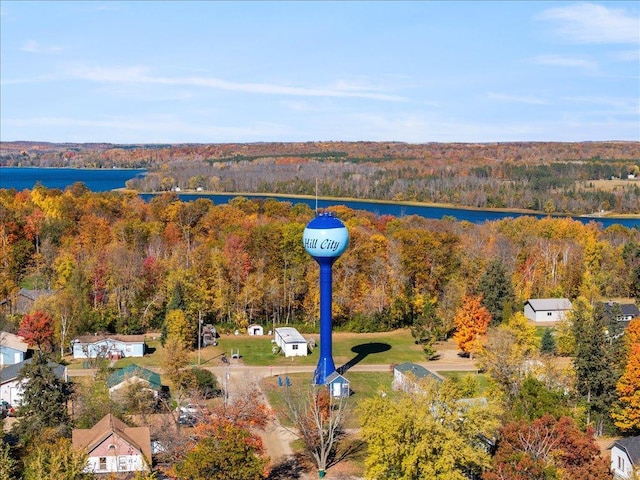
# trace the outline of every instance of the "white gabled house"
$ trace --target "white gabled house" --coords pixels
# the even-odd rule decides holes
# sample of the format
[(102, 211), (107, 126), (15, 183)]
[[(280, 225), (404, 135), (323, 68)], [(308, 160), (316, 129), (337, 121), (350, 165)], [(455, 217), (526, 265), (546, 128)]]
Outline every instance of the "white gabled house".
[(286, 356), (284, 357), (301, 356), (307, 356), (308, 352), (308, 342), (294, 327), (281, 327), (275, 329), (274, 338), (276, 344)]
[(633, 437), (628, 437), (617, 440), (607, 447), (611, 452), (611, 470), (614, 480), (631, 480), (637, 478), (633, 475), (640, 472), (640, 435)]
[[(7, 366), (0, 370), (0, 400), (4, 401), (13, 407), (20, 406), (22, 402), (23, 390), (25, 380), (19, 380), (19, 376), (24, 366), (32, 362), (32, 358), (25, 361)], [(52, 369), (55, 376), (64, 382), (68, 382), (67, 368), (63, 365), (52, 362), (48, 362), (48, 366)]]
[(569, 299), (565, 298), (547, 298), (543, 299), (529, 299), (524, 305), (524, 314), (526, 318), (536, 323), (545, 323), (556, 322), (564, 320), (566, 316), (572, 309), (572, 305)]
[(72, 429), (72, 443), (74, 448), (78, 450), (84, 450), (88, 456), (85, 472), (98, 474), (135, 472), (140, 471), (148, 471), (151, 460), (151, 444), (149, 427), (130, 427), (109, 413), (90, 429)]
[(143, 357), (146, 349), (145, 335), (89, 335), (75, 338), (72, 343), (74, 359), (95, 358), (99, 357), (103, 358), (116, 359), (127, 357)]

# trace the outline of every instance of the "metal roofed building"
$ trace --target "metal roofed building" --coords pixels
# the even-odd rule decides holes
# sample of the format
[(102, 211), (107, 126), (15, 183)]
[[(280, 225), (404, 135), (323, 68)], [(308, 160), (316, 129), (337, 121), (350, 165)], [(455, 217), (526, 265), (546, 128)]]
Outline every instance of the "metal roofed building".
[(308, 352), (308, 342), (294, 327), (281, 327), (275, 329), (274, 337), (276, 345), (284, 352), (285, 357), (300, 356), (307, 356)]
[(537, 323), (542, 323), (557, 322), (565, 319), (568, 312), (572, 310), (572, 305), (569, 299), (565, 298), (547, 298), (543, 299), (529, 299), (524, 306), (524, 315), (530, 320)]

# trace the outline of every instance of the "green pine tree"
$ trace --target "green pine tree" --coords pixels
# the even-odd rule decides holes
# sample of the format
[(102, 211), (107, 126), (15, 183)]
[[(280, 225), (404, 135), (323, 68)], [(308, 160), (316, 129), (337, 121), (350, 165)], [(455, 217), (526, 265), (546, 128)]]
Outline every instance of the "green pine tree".
[(541, 341), (541, 352), (547, 354), (552, 355), (556, 355), (557, 351), (557, 346), (556, 341), (550, 328), (545, 328)]
[(513, 286), (509, 275), (502, 261), (498, 259), (489, 263), (485, 272), (480, 279), (478, 286), (478, 292), (482, 294), (483, 298), (482, 303), (491, 314), (492, 318), (491, 325), (494, 326), (500, 325), (506, 318), (504, 317), (505, 309), (509, 310), (514, 300), (514, 295)]
[(24, 381), (22, 403), (17, 412), (19, 419), (13, 429), (23, 443), (27, 443), (36, 438), (45, 429), (50, 428), (58, 431), (61, 436), (69, 434), (69, 419), (66, 406), (70, 396), (69, 384), (55, 376), (52, 364), (48, 362), (47, 358), (43, 353), (38, 351), (30, 362), (23, 367), (18, 377), (18, 381)]

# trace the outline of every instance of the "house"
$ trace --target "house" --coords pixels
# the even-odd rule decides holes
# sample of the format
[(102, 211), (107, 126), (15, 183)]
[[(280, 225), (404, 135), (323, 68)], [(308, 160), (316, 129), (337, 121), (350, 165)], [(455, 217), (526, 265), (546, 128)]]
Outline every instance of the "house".
[(14, 295), (6, 298), (0, 301), (0, 308), (6, 312), (6, 313), (23, 315), (29, 313), (33, 310), (36, 300), (41, 297), (52, 295), (55, 291), (46, 289), (28, 289), (22, 288)]
[(252, 324), (247, 327), (247, 331), (249, 335), (254, 336), (260, 336), (264, 335), (264, 330), (262, 326), (257, 324)]
[[(23, 390), (24, 380), (19, 380), (18, 378), (24, 366), (32, 362), (32, 358), (25, 361), (7, 366), (0, 370), (0, 400), (8, 403), (14, 407), (21, 405)], [(48, 362), (48, 366), (52, 368), (54, 375), (59, 379), (65, 382), (68, 381), (67, 368), (63, 365), (52, 362)]]
[(602, 303), (603, 312), (609, 320), (615, 320), (619, 322), (627, 322), (635, 318), (640, 317), (640, 311), (636, 305), (633, 301), (625, 302), (626, 303), (609, 301)]
[(17, 335), (11, 333), (0, 331), (0, 369), (7, 365), (15, 364), (24, 361), (27, 355), (28, 345), (24, 342), (22, 338)]
[(285, 357), (300, 356), (307, 356), (308, 348), (307, 340), (293, 327), (281, 327), (275, 329), (274, 338), (276, 345), (284, 352)]
[(91, 358), (95, 358), (99, 357), (103, 358), (116, 359), (127, 357), (143, 357), (146, 350), (145, 335), (89, 335), (75, 338), (72, 342), (73, 352), (74, 359)]
[(350, 382), (343, 376), (336, 371), (326, 377), (325, 384), (329, 389), (331, 396), (335, 398), (345, 398), (349, 397), (351, 393), (350, 386)]
[(134, 364), (132, 364), (115, 371), (108, 376), (106, 380), (106, 385), (109, 389), (110, 395), (116, 395), (118, 391), (134, 383), (140, 383), (144, 389), (152, 392), (154, 397), (157, 397), (159, 392), (162, 390), (162, 386), (159, 374), (147, 369)]
[(72, 429), (72, 444), (75, 449), (84, 450), (88, 456), (87, 465), (83, 471), (90, 473), (121, 473), (141, 471), (148, 471), (151, 460), (151, 444), (149, 427), (130, 427), (109, 413), (90, 429)]
[(542, 323), (557, 322), (565, 319), (568, 312), (572, 310), (572, 305), (568, 298), (547, 298), (545, 299), (529, 299), (524, 305), (524, 315), (530, 320), (537, 323)]
[(443, 382), (443, 378), (422, 366), (408, 362), (407, 362), (394, 366), (394, 377), (392, 383), (392, 389), (395, 391), (404, 391), (410, 393), (419, 390), (419, 384), (423, 379), (430, 378), (439, 382)]
[(628, 437), (617, 440), (607, 447), (611, 452), (611, 470), (614, 480), (630, 480), (635, 478), (634, 473), (640, 472), (640, 435), (633, 437)]

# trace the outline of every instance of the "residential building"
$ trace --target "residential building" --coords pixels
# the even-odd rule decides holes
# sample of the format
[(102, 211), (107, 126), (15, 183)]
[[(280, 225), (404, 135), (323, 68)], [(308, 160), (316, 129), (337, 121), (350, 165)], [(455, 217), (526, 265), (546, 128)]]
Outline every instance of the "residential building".
[(25, 360), (29, 349), (28, 346), (20, 336), (8, 332), (0, 331), (0, 370), (5, 366), (19, 363)]
[(294, 327), (281, 327), (275, 329), (274, 339), (276, 344), (282, 351), (285, 355), (285, 357), (300, 356), (307, 356), (308, 352), (308, 342)]
[[(21, 406), (25, 380), (19, 380), (20, 374), (24, 366), (32, 362), (32, 358), (25, 361), (7, 366), (0, 370), (0, 400), (7, 402), (13, 407)], [(52, 362), (47, 363), (52, 369), (55, 376), (62, 381), (68, 381), (67, 370), (66, 366)]]
[(77, 337), (72, 341), (73, 353), (74, 358), (95, 358), (99, 357), (103, 358), (116, 359), (127, 357), (143, 357), (146, 350), (145, 335), (88, 335)]
[(98, 474), (105, 473), (123, 473), (149, 470), (151, 462), (151, 444), (149, 427), (130, 427), (110, 413), (90, 429), (72, 429), (72, 443), (74, 448), (85, 451), (88, 456), (86, 472)]
[(628, 437), (617, 440), (607, 447), (611, 452), (611, 470), (614, 480), (629, 480), (637, 478), (634, 474), (640, 472), (640, 436)]

